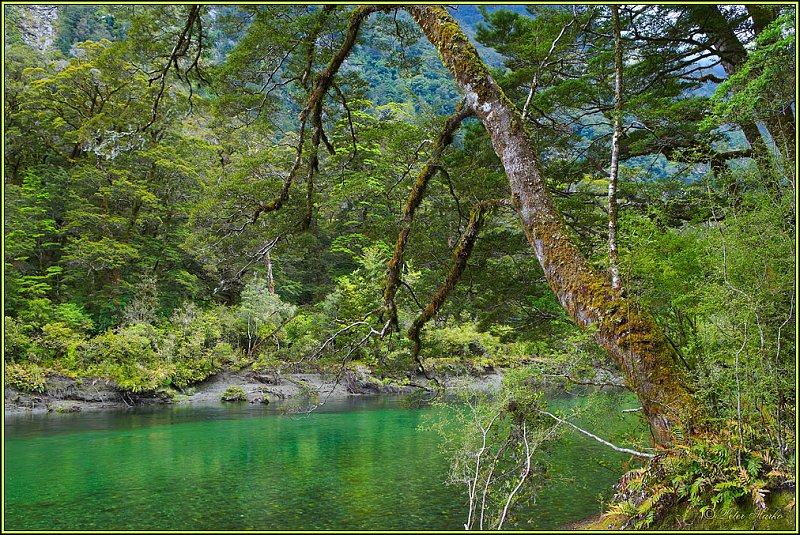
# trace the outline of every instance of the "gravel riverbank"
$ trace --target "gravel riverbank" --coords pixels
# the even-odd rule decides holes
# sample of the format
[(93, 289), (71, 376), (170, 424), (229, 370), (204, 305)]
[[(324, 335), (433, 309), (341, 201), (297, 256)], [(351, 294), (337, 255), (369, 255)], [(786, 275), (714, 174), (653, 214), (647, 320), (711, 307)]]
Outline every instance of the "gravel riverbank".
[[(51, 376), (47, 379), (45, 391), (41, 393), (21, 392), (6, 384), (4, 395), (4, 414), (54, 412), (65, 413), (129, 407), (139, 405), (173, 403), (222, 403), (222, 393), (231, 386), (240, 387), (246, 394), (247, 400), (253, 403), (298, 398), (318, 395), (320, 400), (336, 399), (367, 394), (408, 394), (416, 391), (427, 382), (422, 375), (413, 381), (416, 386), (401, 386), (373, 378), (364, 368), (348, 370), (340, 376), (309, 373), (293, 374), (260, 373), (250, 370), (223, 370), (203, 381), (181, 390), (165, 390), (153, 393), (135, 394), (119, 390), (111, 383), (102, 379), (77, 379), (61, 376)], [(492, 373), (480, 377), (458, 378), (444, 378), (445, 385), (450, 386), (466, 381), (470, 386), (479, 390), (488, 390), (498, 388), (502, 380), (502, 373)]]

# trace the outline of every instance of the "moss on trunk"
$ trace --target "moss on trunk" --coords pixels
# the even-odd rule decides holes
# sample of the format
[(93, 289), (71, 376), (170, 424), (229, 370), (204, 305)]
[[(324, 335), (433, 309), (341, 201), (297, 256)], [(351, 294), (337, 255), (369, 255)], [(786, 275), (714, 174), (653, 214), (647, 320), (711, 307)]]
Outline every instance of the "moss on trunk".
[(534, 149), (519, 113), (492, 78), (486, 66), (456, 22), (443, 7), (417, 5), (406, 8), (441, 55), (465, 94), (466, 101), (475, 111), (490, 135), (495, 150), (502, 162), (510, 183), (514, 202), (527, 235), (550, 285), (564, 308), (579, 326), (595, 330), (595, 338), (612, 356), (625, 375), (629, 385), (641, 400), (644, 412), (659, 443), (666, 444), (673, 439), (672, 427), (679, 426), (691, 432), (703, 420), (703, 410), (693, 395), (675, 349), (652, 319), (619, 291), (613, 290), (609, 281), (592, 267), (573, 244), (547, 190)]
[(478, 203), (471, 209), (469, 222), (452, 254), (453, 260), (444, 283), (433, 297), (431, 301), (412, 323), (408, 331), (408, 337), (415, 343), (411, 355), (419, 363), (419, 354), (421, 349), (420, 332), (424, 325), (437, 314), (439, 309), (444, 303), (458, 282), (467, 265), (467, 263), (484, 222), (486, 213), (498, 208), (511, 206), (508, 200), (499, 200), (489, 200)]
[(387, 280), (384, 292), (384, 305), (390, 324), (399, 331), (395, 298), (400, 282), (400, 269), (403, 262), (405, 247), (409, 236), (414, 215), (422, 200), (430, 180), (440, 168), (439, 163), (444, 150), (452, 141), (453, 134), (465, 119), (473, 114), (472, 110), (462, 102), (455, 112), (446, 122), (444, 127), (434, 145), (427, 163), (418, 175), (413, 185), (403, 209), (403, 216), (402, 225), (396, 241), (393, 255), (388, 264)]

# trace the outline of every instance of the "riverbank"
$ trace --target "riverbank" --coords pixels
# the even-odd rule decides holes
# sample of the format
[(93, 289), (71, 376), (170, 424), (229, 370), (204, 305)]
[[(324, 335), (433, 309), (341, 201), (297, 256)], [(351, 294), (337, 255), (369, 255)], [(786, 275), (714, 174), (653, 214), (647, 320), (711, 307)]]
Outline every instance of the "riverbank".
[[(282, 374), (253, 371), (249, 369), (237, 370), (223, 370), (205, 380), (184, 389), (165, 388), (155, 392), (137, 393), (123, 391), (107, 380), (94, 378), (72, 378), (60, 375), (52, 375), (47, 378), (43, 392), (37, 393), (22, 392), (9, 385), (4, 386), (4, 414), (54, 412), (65, 413), (130, 407), (140, 405), (176, 403), (203, 403), (222, 402), (222, 395), (230, 386), (244, 390), (248, 403), (267, 403), (278, 400), (312, 398), (321, 401), (368, 394), (410, 394), (428, 387), (428, 380), (423, 376), (416, 377), (408, 384), (401, 384), (372, 377), (365, 368), (358, 367), (353, 370), (348, 369), (338, 376), (315, 373)], [(444, 386), (452, 386), (467, 381), (470, 387), (484, 391), (499, 388), (502, 380), (502, 372), (495, 372), (478, 377), (444, 377)]]
[[(796, 490), (793, 484), (790, 488), (772, 489), (768, 492), (763, 509), (754, 507), (751, 501), (741, 500), (726, 509), (709, 510), (702, 514), (693, 513), (690, 520), (686, 520), (688, 504), (680, 503), (664, 518), (659, 519), (648, 529), (660, 531), (783, 531), (796, 532), (796, 515), (795, 508)], [(562, 526), (559, 530), (591, 531), (617, 531), (623, 529), (618, 518), (606, 517), (601, 514), (595, 514), (585, 518)]]

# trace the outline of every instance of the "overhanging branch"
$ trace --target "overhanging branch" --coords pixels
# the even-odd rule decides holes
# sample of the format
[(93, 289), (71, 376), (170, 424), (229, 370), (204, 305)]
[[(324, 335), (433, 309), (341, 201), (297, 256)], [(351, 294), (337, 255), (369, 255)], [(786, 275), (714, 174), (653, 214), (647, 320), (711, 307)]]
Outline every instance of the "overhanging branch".
[(473, 206), (470, 212), (470, 220), (453, 252), (453, 261), (444, 283), (433, 297), (431, 301), (413, 322), (408, 331), (408, 337), (414, 344), (411, 354), (420, 366), (419, 354), (421, 349), (420, 331), (428, 321), (434, 317), (456, 285), (466, 267), (467, 263), (484, 222), (484, 217), (488, 212), (502, 207), (509, 208), (513, 206), (510, 200), (500, 199), (483, 201)]
[(655, 454), (641, 452), (626, 448), (621, 448), (577, 426), (546, 411), (537, 410), (538, 413), (549, 416), (560, 423), (564, 424), (615, 450), (619, 452), (626, 453), (640, 457), (647, 458), (653, 458)]
[(462, 101), (453, 115), (448, 118), (433, 147), (428, 162), (419, 174), (411, 190), (403, 209), (402, 225), (396, 241), (394, 253), (388, 264), (387, 280), (384, 295), (384, 304), (390, 324), (399, 331), (396, 306), (394, 301), (400, 281), (400, 268), (403, 262), (404, 253), (415, 212), (419, 206), (425, 193), (428, 183), (440, 167), (439, 163), (444, 150), (452, 141), (453, 135), (465, 118), (473, 115), (473, 111)]

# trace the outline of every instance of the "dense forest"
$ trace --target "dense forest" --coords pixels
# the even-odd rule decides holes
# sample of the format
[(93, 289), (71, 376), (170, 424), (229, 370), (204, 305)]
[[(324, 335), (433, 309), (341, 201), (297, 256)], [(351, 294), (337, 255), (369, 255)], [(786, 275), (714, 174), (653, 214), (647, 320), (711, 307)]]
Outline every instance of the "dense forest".
[(627, 444), (640, 464), (623, 478), (603, 520), (614, 527), (652, 528), (679, 507), (686, 521), (742, 504), (759, 511), (781, 490), (794, 491), (796, 406), (796, 14), (795, 5), (685, 5), (377, 6), (235, 5), (4, 6), (4, 380), (20, 392), (43, 392), (49, 376), (106, 380), (129, 397), (177, 394), (225, 369), (247, 369), (269, 373), (315, 371), (340, 379), (366, 372), (375, 383), (417, 387), (420, 401), (437, 397), (442, 376), (504, 370), (504, 391), (482, 401), (462, 428), (454, 464), (464, 470), (471, 506), (466, 528), (505, 528), (520, 511), (508, 506), (535, 493), (536, 447), (562, 419), (547, 411), (540, 392), (546, 388), (624, 387), (638, 398), (645, 435)]

